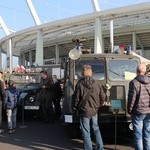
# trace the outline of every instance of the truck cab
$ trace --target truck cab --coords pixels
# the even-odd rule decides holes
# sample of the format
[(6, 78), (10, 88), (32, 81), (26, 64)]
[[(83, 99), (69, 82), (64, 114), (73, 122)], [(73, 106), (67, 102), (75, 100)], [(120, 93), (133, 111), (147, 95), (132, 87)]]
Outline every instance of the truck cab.
[(136, 70), (137, 66), (140, 62), (140, 59), (137, 57), (132, 55), (122, 54), (106, 53), (108, 54), (82, 54), (79, 59), (75, 60), (68, 59), (66, 63), (65, 71), (64, 88), (63, 112), (64, 114), (64, 122), (67, 124), (75, 124), (79, 122), (79, 120), (76, 116), (76, 114), (72, 108), (72, 96), (74, 92), (75, 86), (77, 82), (81, 77), (81, 71), (83, 64), (87, 64), (92, 66), (93, 74), (93, 78), (101, 83), (102, 86), (106, 94), (106, 98), (102, 106), (100, 107), (99, 112), (100, 122), (103, 123), (110, 123), (115, 121), (115, 117), (117, 114), (117, 122), (130, 124), (131, 120), (130, 116), (127, 112), (127, 97), (129, 85), (129, 83), (136, 75)]

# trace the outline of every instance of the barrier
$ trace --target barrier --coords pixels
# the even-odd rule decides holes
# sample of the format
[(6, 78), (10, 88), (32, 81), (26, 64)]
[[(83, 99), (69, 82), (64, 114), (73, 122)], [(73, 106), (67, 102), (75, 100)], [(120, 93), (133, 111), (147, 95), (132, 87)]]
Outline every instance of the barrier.
[(115, 114), (115, 150), (116, 150), (117, 142), (117, 115), (119, 111), (119, 109), (123, 108), (122, 107), (121, 102), (121, 100), (117, 100), (119, 99), (115, 100), (111, 100), (111, 108), (114, 110)]
[(22, 112), (22, 123), (20, 127), (20, 128), (24, 128), (28, 127), (24, 125), (24, 100), (28, 93), (21, 93), (19, 100), (20, 99), (21, 100)]

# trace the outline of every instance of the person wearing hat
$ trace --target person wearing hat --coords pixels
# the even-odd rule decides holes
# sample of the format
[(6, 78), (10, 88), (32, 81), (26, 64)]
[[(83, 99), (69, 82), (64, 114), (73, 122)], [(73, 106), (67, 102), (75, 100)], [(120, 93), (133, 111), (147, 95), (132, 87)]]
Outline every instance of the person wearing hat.
[(8, 129), (8, 133), (11, 134), (14, 132), (15, 132), (16, 126), (16, 121), (17, 109), (17, 105), (19, 101), (19, 92), (16, 88), (15, 86), (14, 88), (14, 81), (10, 80), (8, 82), (8, 88), (6, 90), (6, 94), (4, 102), (4, 109), (6, 109), (7, 119)]

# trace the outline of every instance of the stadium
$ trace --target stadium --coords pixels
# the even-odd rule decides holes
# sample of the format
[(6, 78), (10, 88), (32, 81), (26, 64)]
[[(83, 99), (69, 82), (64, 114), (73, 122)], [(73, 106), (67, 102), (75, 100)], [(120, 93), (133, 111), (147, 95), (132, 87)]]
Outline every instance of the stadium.
[(150, 35), (150, 8), (150, 2), (141, 3), (139, 4), (122, 7), (101, 11), (98, 9), (98, 5), (92, 0), (94, 12), (86, 14), (68, 18), (46, 23), (41, 24), (35, 14), (32, 14), (36, 25), (32, 27), (28, 28), (15, 32), (8, 32), (8, 30), (2, 19), (0, 23), (3, 30), (5, 30), (6, 36), (0, 39), (1, 54), (3, 53), (7, 54), (7, 67), (12, 71), (15, 66), (12, 65), (12, 56), (17, 56), (19, 59), (19, 65), (26, 66), (50, 64), (57, 64), (61, 63), (68, 54), (70, 50), (76, 46), (76, 40), (79, 40), (83, 50), (86, 51), (86, 50), (96, 54), (99, 53), (105, 53), (112, 52), (115, 46), (122, 45), (126, 48), (129, 44), (131, 46), (133, 51), (146, 58), (150, 60), (150, 41), (149, 43)]

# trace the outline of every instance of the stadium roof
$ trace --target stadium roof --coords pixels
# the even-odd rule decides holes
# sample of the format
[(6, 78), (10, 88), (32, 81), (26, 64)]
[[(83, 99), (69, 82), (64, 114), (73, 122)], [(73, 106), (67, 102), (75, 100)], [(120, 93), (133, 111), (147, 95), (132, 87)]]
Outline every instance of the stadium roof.
[(35, 49), (36, 43), (37, 34), (38, 30), (42, 30), (43, 32), (43, 36), (44, 46), (45, 46), (57, 43), (62, 43), (70, 40), (71, 42), (71, 39), (76, 37), (77, 38), (86, 37), (90, 38), (94, 37), (95, 25), (95, 19), (96, 17), (100, 17), (102, 21), (102, 26), (103, 36), (105, 37), (109, 37), (110, 21), (111, 20), (115, 21), (114, 22), (114, 36), (121, 35), (131, 34), (132, 32), (139, 33), (140, 33), (140, 39), (139, 37), (140, 42), (142, 45), (146, 45), (146, 47), (150, 47), (150, 41), (149, 43), (150, 35), (150, 2), (146, 2), (146, 3), (137, 4), (124, 7), (96, 12), (86, 14), (69, 18), (43, 24), (24, 29), (14, 33), (12, 33), (0, 39), (0, 45), (3, 51), (6, 52), (7, 46), (7, 41), (12, 38), (12, 51), (13, 55), (17, 55), (19, 56), (23, 51), (28, 50)]

